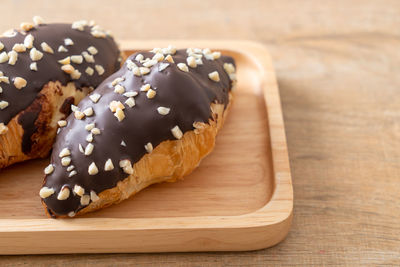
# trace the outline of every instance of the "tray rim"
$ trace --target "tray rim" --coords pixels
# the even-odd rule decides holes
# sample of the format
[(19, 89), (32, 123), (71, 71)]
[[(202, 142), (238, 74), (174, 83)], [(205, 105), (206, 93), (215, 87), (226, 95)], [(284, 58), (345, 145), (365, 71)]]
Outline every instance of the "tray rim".
[[(273, 173), (275, 181), (275, 188), (271, 198), (264, 206), (253, 212), (241, 215), (223, 216), (166, 217), (162, 218), (90, 218), (60, 219), (56, 220), (48, 219), (0, 219), (0, 255), (1, 254), (27, 254), (17, 249), (7, 249), (6, 253), (2, 252), (7, 243), (1, 241), (13, 238), (13, 234), (21, 233), (33, 237), (46, 233), (54, 234), (78, 231), (89, 235), (102, 233), (119, 232), (124, 236), (127, 232), (132, 234), (147, 230), (165, 233), (178, 230), (195, 234), (202, 230), (210, 230), (218, 236), (234, 229), (239, 229), (244, 233), (248, 232), (253, 234), (248, 236), (254, 239), (254, 231), (261, 233), (268, 233), (268, 237), (261, 235), (253, 244), (248, 240), (242, 240), (246, 247), (240, 245), (240, 240), (232, 240), (232, 236), (226, 239), (234, 243), (221, 247), (206, 247), (198, 249), (177, 249), (170, 247), (162, 249), (138, 250), (112, 250), (106, 251), (102, 249), (98, 252), (145, 252), (178, 251), (245, 250), (251, 250), (265, 248), (277, 244), (285, 238), (289, 230), (293, 215), (293, 192), (284, 124), (278, 87), (274, 70), (267, 48), (263, 45), (254, 41), (240, 40), (223, 40), (219, 41), (209, 40), (158, 40), (130, 41), (122, 41), (122, 48), (126, 50), (145, 49), (150, 47), (167, 45), (171, 42), (178, 47), (188, 47), (194, 45), (204, 47), (210, 47), (217, 50), (228, 50), (244, 55), (243, 47), (247, 47), (246, 56), (251, 58), (258, 63), (262, 79), (261, 88), (266, 106), (268, 119), (270, 143), (272, 158)], [(81, 250), (74, 253), (97, 252), (97, 251)], [(271, 235), (271, 230), (278, 229), (279, 231)], [(60, 252), (45, 251), (42, 253), (62, 253)], [(242, 239), (247, 237), (240, 235)]]

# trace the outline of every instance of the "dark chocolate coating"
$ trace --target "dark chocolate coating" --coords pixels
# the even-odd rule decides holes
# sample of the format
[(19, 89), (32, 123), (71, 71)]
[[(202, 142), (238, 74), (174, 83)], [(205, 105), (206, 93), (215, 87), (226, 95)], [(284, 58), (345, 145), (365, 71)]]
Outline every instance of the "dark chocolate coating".
[[(6, 51), (7, 52), (12, 51), (13, 46), (17, 43), (23, 43), (26, 36), (30, 34), (34, 36), (33, 47), (43, 53), (43, 57), (37, 61), (32, 61), (29, 54), (30, 48), (23, 52), (18, 53), (18, 59), (15, 65), (10, 65), (6, 62), (0, 64), (0, 70), (9, 78), (10, 84), (0, 83), (3, 91), (0, 95), (0, 99), (9, 102), (9, 106), (0, 111), (0, 123), (8, 124), (11, 119), (20, 112), (28, 107), (34, 100), (44, 85), (51, 81), (59, 81), (64, 85), (73, 81), (78, 89), (86, 86), (96, 87), (107, 77), (117, 70), (120, 64), (118, 60), (120, 52), (112, 37), (100, 38), (96, 38), (90, 34), (91, 27), (85, 26), (84, 31), (72, 29), (71, 24), (42, 24), (26, 33), (19, 32), (13, 37), (1, 37), (0, 41), (4, 44), (4, 48), (0, 52)], [(61, 70), (61, 64), (57, 61), (72, 55), (79, 55), (90, 46), (94, 46), (99, 52), (94, 56), (95, 63), (87, 63), (84, 59), (81, 64), (70, 63), (81, 72), (81, 77), (77, 80), (72, 80), (70, 75)], [(84, 72), (89, 65), (94, 69), (97, 64), (103, 66), (105, 71), (100, 77), (96, 71), (90, 76)], [(20, 90), (16, 89), (13, 83), (14, 77), (22, 77), (27, 81), (27, 85)], [(20, 119), (20, 123), (25, 131), (33, 128), (34, 120)], [(41, 47), (41, 42), (45, 42), (53, 49), (54, 54), (44, 52)], [(70, 46), (65, 46), (64, 41), (65, 38), (69, 38), (75, 43)], [(57, 52), (59, 45), (62, 45), (69, 50), (67, 52)], [(37, 71), (31, 70), (29, 66), (32, 62), (37, 62)], [(28, 146), (23, 149), (30, 150)]]
[[(89, 107), (94, 108), (94, 115), (78, 121), (72, 113), (67, 119), (68, 125), (61, 129), (56, 141), (51, 158), (51, 162), (54, 166), (54, 172), (45, 178), (44, 186), (55, 188), (56, 193), (47, 198), (43, 199), (50, 212), (57, 215), (65, 215), (72, 211), (76, 212), (83, 208), (80, 204), (80, 197), (72, 193), (75, 184), (82, 186), (87, 194), (92, 190), (98, 193), (114, 187), (128, 176), (119, 166), (119, 160), (128, 159), (134, 164), (147, 153), (144, 146), (150, 141), (154, 147), (166, 140), (176, 140), (170, 130), (177, 124), (183, 133), (194, 129), (193, 122), (208, 122), (211, 116), (210, 106), (212, 102), (222, 103), (226, 106), (229, 101), (229, 92), (232, 85), (228, 75), (223, 68), (223, 63), (233, 63), (233, 58), (224, 56), (215, 60), (207, 60), (203, 57), (203, 65), (199, 65), (195, 68), (189, 68), (189, 72), (183, 72), (177, 68), (177, 63), (186, 63), (187, 54), (185, 50), (178, 50), (173, 57), (175, 62), (162, 71), (158, 70), (159, 63), (153, 66), (150, 73), (141, 77), (135, 76), (132, 71), (128, 70), (126, 64), (118, 71), (104, 81), (93, 93), (99, 93), (101, 97), (97, 103), (93, 103), (88, 96), (80, 102), (78, 107), (82, 111)], [(125, 81), (121, 82), (127, 92), (134, 91), (139, 92), (135, 98), (136, 104), (132, 109), (126, 105), (124, 111), (126, 118), (120, 123), (109, 108), (109, 103), (114, 100), (124, 103), (127, 97), (114, 92), (114, 88), (111, 84), (114, 79), (119, 77), (124, 77)], [(86, 125), (93, 122), (101, 131), (101, 135), (94, 135), (94, 149), (92, 155), (86, 156), (78, 150), (78, 143), (85, 147), (89, 143), (85, 140), (89, 132), (84, 129)], [(69, 178), (66, 168), (62, 166), (59, 154), (63, 148), (69, 148), (71, 152), (71, 158), (77, 174)], [(154, 98), (148, 99), (145, 92), (140, 91), (141, 86), (148, 82), (157, 93)], [(57, 195), (63, 185), (70, 187), (71, 191), (69, 198), (61, 201), (57, 199)], [(94, 161), (100, 171), (95, 175), (88, 175), (88, 167)], [(218, 71), (220, 78), (219, 83), (208, 79), (208, 74), (214, 71)], [(113, 162), (114, 168), (111, 172), (104, 170), (105, 161), (110, 158)], [(156, 109), (161, 106), (171, 109), (168, 115), (160, 115)], [(154, 54), (150, 52), (140, 52), (146, 57), (152, 58)], [(129, 57), (136, 65), (142, 65), (134, 59), (137, 53)], [(126, 143), (126, 147), (120, 145), (122, 140)]]

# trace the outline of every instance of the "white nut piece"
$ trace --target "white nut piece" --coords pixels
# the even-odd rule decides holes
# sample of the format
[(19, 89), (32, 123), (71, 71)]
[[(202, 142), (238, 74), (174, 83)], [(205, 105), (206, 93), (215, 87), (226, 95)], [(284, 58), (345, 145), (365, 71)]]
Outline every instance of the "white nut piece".
[(39, 194), (41, 198), (45, 198), (49, 197), (55, 193), (54, 189), (52, 188), (46, 187), (42, 187), (40, 190)]
[(59, 46), (57, 51), (60, 52), (68, 52), (68, 50), (62, 45)]
[(173, 136), (177, 139), (181, 139), (183, 135), (182, 131), (180, 130), (179, 126), (176, 125), (176, 126), (171, 129), (171, 132)]
[(86, 115), (82, 112), (78, 110), (74, 112), (74, 115), (76, 119), (80, 120), (84, 118), (85, 116)]
[(95, 55), (99, 52), (98, 51), (94, 46), (89, 46), (87, 50), (88, 50), (90, 54)]
[(20, 26), (21, 30), (22, 30), (26, 32), (30, 31), (33, 27), (34, 29), (34, 25), (32, 23), (24, 22), (20, 24)]
[(95, 202), (99, 200), (100, 199), (96, 193), (92, 190), (91, 189), (90, 196), (91, 201)]
[(94, 113), (93, 108), (91, 107), (87, 108), (82, 112), (85, 114), (85, 115), (89, 117), (93, 115)]
[(12, 65), (16, 65), (15, 64), (17, 61), (18, 57), (18, 53), (15, 51), (11, 51), (8, 53), (9, 61), (8, 59), (8, 64)]
[(8, 61), (9, 59), (7, 52), (2, 52), (0, 55), (0, 63), (3, 63)]
[(123, 94), (125, 91), (125, 87), (121, 85), (117, 84), (115, 87), (114, 92), (121, 94)]
[(100, 76), (104, 74), (105, 70), (104, 70), (103, 66), (99, 65), (95, 65), (95, 68), (98, 74), (99, 76), (100, 74)]
[(65, 120), (59, 120), (57, 123), (59, 127), (65, 127), (67, 125), (67, 121)]
[(26, 51), (26, 48), (24, 44), (17, 44), (19, 43), (13, 45), (15, 46), (12, 47), (12, 51), (13, 50), (19, 53), (22, 53)]
[(92, 130), (91, 128), (91, 133), (95, 135), (99, 135), (101, 133), (99, 128), (93, 128)]
[(33, 71), (37, 71), (38, 70), (37, 65), (37, 64), (38, 63), (34, 62), (30, 64), (30, 69)]
[(95, 127), (95, 123), (89, 123), (91, 124), (87, 124), (85, 127), (85, 130), (90, 131)]
[(78, 173), (74, 170), (69, 173), (69, 177), (71, 177), (77, 174)]
[(70, 191), (68, 187), (63, 187), (57, 196), (57, 199), (60, 200), (64, 200), (68, 199), (70, 195)]
[(121, 108), (117, 108), (114, 115), (118, 120), (120, 123), (123, 119), (124, 121), (125, 115), (122, 109)]
[(94, 145), (91, 143), (90, 143), (86, 146), (84, 154), (87, 156), (92, 154), (92, 153), (94, 149)]
[(111, 84), (113, 86), (115, 86), (121, 82), (122, 82), (126, 79), (122, 77), (117, 77), (119, 78), (114, 79)]
[(97, 93), (94, 93), (89, 96), (89, 97), (92, 101), (93, 103), (97, 103), (101, 96), (101, 95)]
[(98, 169), (95, 163), (93, 162), (89, 165), (88, 170), (89, 175), (96, 175), (98, 173)]
[(123, 170), (125, 173), (129, 174), (133, 174), (133, 170), (132, 165), (130, 160), (121, 160), (119, 163), (119, 165)]
[(178, 63), (177, 66), (181, 71), (185, 72), (189, 72), (189, 70), (186, 64), (184, 63)]
[(154, 98), (156, 95), (156, 91), (152, 89), (149, 89), (146, 94), (147, 98), (150, 99)]
[(71, 63), (71, 57), (69, 56), (67, 57), (63, 58), (65, 59), (58, 60), (58, 64), (59, 63), (63, 65), (66, 65)]
[(94, 69), (90, 67), (87, 67), (85, 71), (85, 73), (89, 75), (90, 76), (92, 76), (94, 73)]
[(168, 63), (162, 63), (164, 62), (160, 63), (158, 67), (158, 71), (161, 72), (167, 68), (170, 64)]
[(74, 45), (74, 43), (70, 38), (66, 38), (65, 40), (64, 38), (64, 43), (66, 46), (70, 46)]
[(66, 166), (65, 167), (69, 165), (70, 165), (71, 161), (71, 158), (69, 157), (63, 157), (61, 160), (61, 162), (62, 166)]
[(171, 63), (174, 63), (173, 57), (171, 55), (167, 55), (165, 58), (165, 60), (166, 60)]
[(60, 158), (71, 155), (71, 153), (69, 149), (67, 148), (63, 148), (59, 154), (59, 156)]
[(92, 142), (93, 140), (93, 134), (92, 133), (88, 134), (88, 136), (86, 137), (86, 141), (88, 142)]
[(212, 81), (219, 82), (220, 80), (219, 73), (216, 71), (212, 72), (208, 74), (209, 79), (214, 80)]
[(60, 68), (64, 71), (64, 72), (68, 74), (72, 74), (73, 73), (75, 69), (72, 65), (68, 64), (64, 65)]
[(129, 97), (124, 103), (130, 107), (131, 108), (135, 106), (135, 101), (133, 97)]
[(119, 101), (116, 101), (114, 100), (110, 102), (109, 107), (112, 112), (116, 112), (117, 108), (119, 108), (123, 110), (125, 108), (123, 104)]
[(44, 170), (44, 172), (46, 175), (51, 174), (54, 170), (54, 166), (51, 164), (49, 164)]
[(54, 54), (54, 50), (45, 42), (42, 42), (41, 45), (42, 50), (45, 52), (52, 54)]
[(186, 62), (187, 60), (187, 65), (192, 68), (196, 68), (197, 66), (196, 60), (193, 56), (189, 56), (188, 58), (187, 56)]
[(114, 169), (114, 166), (112, 160), (110, 158), (105, 162), (104, 169), (106, 171), (110, 171)]
[(44, 22), (43, 18), (42, 18), (39, 16), (34, 16), (33, 19), (34, 24), (37, 26), (43, 24), (44, 24)]
[(78, 185), (75, 185), (73, 191), (76, 195), (81, 196), (83, 196), (85, 192), (84, 188)]
[(170, 110), (170, 108), (160, 106), (160, 107), (157, 108), (157, 112), (161, 115), (165, 115), (169, 114)]
[(80, 55), (73, 55), (72, 57), (71, 55), (71, 60), (73, 63), (80, 64), (83, 62), (83, 57)]
[(18, 89), (20, 90), (21, 89), (25, 87), (26, 87), (27, 83), (27, 82), (24, 78), (18, 77), (17, 76), (14, 80), (14, 86)]
[(230, 63), (225, 63), (224, 62), (223, 67), (227, 74), (231, 74), (235, 73), (236, 70), (235, 69), (234, 65)]
[(69, 172), (73, 170), (75, 167), (74, 165), (71, 165), (67, 167), (67, 171)]
[(153, 147), (152, 143), (149, 142), (144, 146), (147, 152), (150, 153), (153, 151)]
[(80, 199), (80, 203), (82, 206), (86, 206), (89, 205), (90, 201), (90, 196), (88, 195), (83, 195)]
[(40, 61), (38, 60), (42, 59), (43, 55), (43, 53), (38, 50), (37, 49), (33, 47), (30, 51), (30, 57), (32, 61)]
[(0, 110), (2, 110), (9, 106), (9, 103), (6, 101), (2, 100), (1, 102), (0, 100)]
[(146, 92), (151, 88), (150, 84), (143, 84), (145, 85), (141, 86), (140, 91), (142, 91)]

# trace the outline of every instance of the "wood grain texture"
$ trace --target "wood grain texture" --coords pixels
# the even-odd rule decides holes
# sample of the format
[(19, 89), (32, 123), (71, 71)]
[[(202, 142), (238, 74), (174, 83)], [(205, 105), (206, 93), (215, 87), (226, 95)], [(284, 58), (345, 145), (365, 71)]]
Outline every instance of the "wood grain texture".
[[(223, 39), (250, 39), (263, 42), (272, 53), (280, 89), (294, 185), (294, 221), (290, 232), (285, 241), (270, 249), (251, 252), (217, 253), (120, 254), (110, 255), (8, 256), (0, 258), (3, 266), (27, 265), (50, 265), (54, 266), (95, 264), (127, 266), (192, 266), (309, 266), (399, 265), (400, 251), (400, 192), (399, 187), (400, 137), (399, 133), (400, 105), (397, 99), (400, 86), (398, 71), (400, 67), (400, 3), (396, 1), (354, 0), (321, 1), (317, 0), (263, 1), (187, 1), (86, 1), (58, 1), (56, 5), (50, 1), (26, 1), (2, 1), (2, 7), (9, 12), (2, 13), (1, 30), (30, 19), (33, 14), (40, 14), (52, 21), (72, 20), (89, 16), (112, 30), (117, 37), (126, 39), (134, 37), (142, 39), (166, 38)], [(149, 13), (161, 20), (148, 19)]]

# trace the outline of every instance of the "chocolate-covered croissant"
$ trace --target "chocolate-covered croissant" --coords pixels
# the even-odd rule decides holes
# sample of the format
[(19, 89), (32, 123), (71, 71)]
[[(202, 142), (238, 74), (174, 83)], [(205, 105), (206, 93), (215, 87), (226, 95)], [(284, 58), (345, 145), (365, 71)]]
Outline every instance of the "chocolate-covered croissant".
[(119, 69), (121, 59), (119, 50), (117, 45), (108, 33), (92, 22), (80, 21), (69, 24), (47, 24), (39, 17), (34, 17), (34, 23), (21, 23), (21, 29), (8, 31), (0, 39), (0, 169), (13, 163), (35, 158), (47, 156), (53, 144), (56, 134), (58, 121), (69, 115), (71, 104), (76, 104), (107, 77)]
[(40, 194), (48, 215), (55, 217), (64, 216), (73, 216), (102, 208), (121, 201), (154, 183), (166, 181), (174, 181), (190, 173), (213, 148), (216, 136), (224, 121), (232, 98), (231, 90), (236, 78), (234, 61), (231, 57), (223, 56), (218, 52), (212, 52), (208, 49), (197, 49), (177, 50), (172, 47), (162, 49), (157, 47), (150, 52), (140, 52), (130, 56), (121, 69), (109, 77), (92, 93), (81, 101), (79, 105), (63, 124), (54, 146), (50, 163), (45, 170), (46, 175)]

